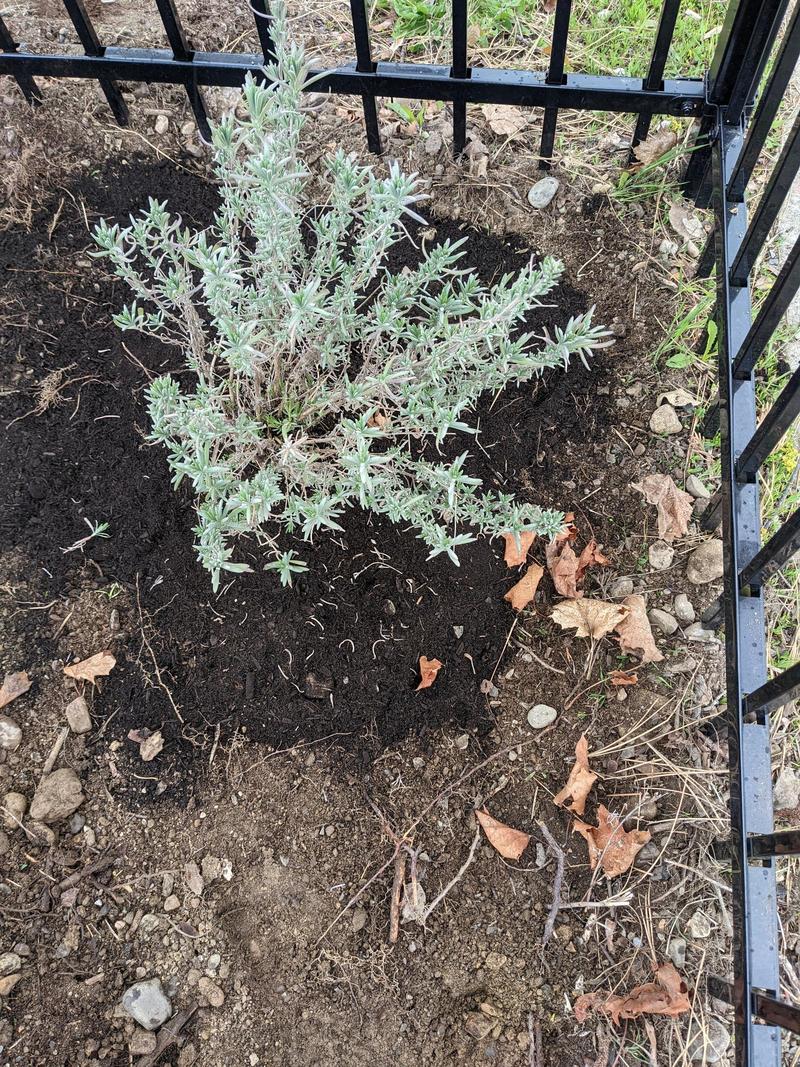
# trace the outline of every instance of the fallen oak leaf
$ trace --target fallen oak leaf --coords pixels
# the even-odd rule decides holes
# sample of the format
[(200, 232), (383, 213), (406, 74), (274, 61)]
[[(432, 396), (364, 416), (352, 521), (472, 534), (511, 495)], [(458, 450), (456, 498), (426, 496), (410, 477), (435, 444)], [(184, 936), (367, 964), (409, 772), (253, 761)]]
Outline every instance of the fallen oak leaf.
[(0, 708), (3, 708), (29, 690), (32, 684), (27, 673), (23, 671), (21, 672), (15, 672), (5, 675), (0, 690)]
[(629, 870), (636, 856), (643, 846), (651, 840), (651, 833), (646, 830), (625, 830), (619, 817), (609, 812), (603, 804), (598, 807), (598, 826), (594, 827), (580, 820), (576, 820), (572, 830), (584, 837), (588, 846), (590, 867), (592, 871), (599, 865), (608, 878), (616, 877)]
[(529, 531), (524, 531), (517, 534), (507, 533), (501, 534), (505, 541), (504, 561), (509, 569), (524, 564), (531, 546), (536, 538), (536, 533)]
[(613, 686), (632, 686), (638, 684), (638, 674), (634, 671), (628, 671), (620, 669), (616, 669), (611, 671), (608, 679)]
[(504, 600), (508, 601), (514, 610), (519, 612), (533, 601), (536, 592), (545, 570), (537, 563), (531, 563), (525, 574), (504, 596)]
[(437, 658), (429, 659), (425, 656), (421, 654), (419, 661), (420, 684), (416, 687), (416, 691), (428, 688), (432, 685), (436, 678), (439, 671), (443, 665)]
[(502, 857), (512, 860), (518, 860), (530, 842), (530, 835), (522, 831), (513, 828), (497, 820), (486, 811), (476, 810), (475, 815), (484, 831), (489, 842)]
[(688, 987), (672, 963), (653, 964), (655, 975), (654, 981), (635, 987), (625, 996), (598, 991), (578, 997), (573, 1008), (576, 1019), (583, 1024), (591, 1010), (597, 1010), (611, 1016), (617, 1026), (621, 1019), (634, 1019), (644, 1014), (651, 1014), (675, 1017), (692, 1009), (687, 995)]
[(662, 661), (664, 657), (657, 648), (647, 616), (644, 598), (640, 595), (634, 594), (624, 598), (621, 606), (627, 609), (625, 616), (614, 628), (620, 637), (620, 647), (623, 652), (631, 653), (640, 657), (642, 664)]
[(553, 801), (556, 805), (564, 806), (578, 815), (583, 815), (587, 798), (598, 775), (590, 770), (588, 759), (588, 742), (585, 735), (581, 735), (575, 747), (575, 763), (570, 772), (566, 785), (559, 793), (554, 796)]
[(583, 598), (567, 600), (555, 606), (550, 617), (563, 629), (575, 628), (577, 637), (588, 637), (595, 641), (608, 634), (620, 625), (627, 615), (626, 604), (618, 605), (608, 602)]
[(63, 673), (69, 677), (78, 680), (84, 680), (94, 684), (97, 677), (109, 675), (116, 664), (116, 658), (108, 651), (103, 651), (76, 663), (63, 668)]
[(647, 501), (657, 507), (658, 528), (659, 538), (670, 543), (677, 537), (683, 537), (688, 531), (688, 524), (692, 514), (693, 502), (691, 495), (680, 489), (669, 475), (661, 474), (649, 474), (639, 483), (633, 483), (633, 488), (642, 493)]
[(584, 548), (577, 562), (576, 577), (576, 585), (582, 585), (587, 571), (590, 566), (596, 565), (605, 566), (612, 562), (601, 552), (602, 546), (597, 544), (596, 540), (593, 537)]
[(568, 540), (556, 538), (546, 546), (546, 562), (557, 592), (561, 595), (573, 599), (583, 597), (583, 592), (577, 589), (577, 576), (578, 560)]
[(654, 132), (642, 142), (633, 148), (633, 153), (639, 163), (646, 165), (651, 164), (671, 150), (677, 143), (677, 134), (669, 128), (660, 128)]
[(522, 109), (507, 105), (485, 104), (481, 109), (487, 123), (494, 133), (509, 138), (518, 137), (528, 124), (528, 116)]

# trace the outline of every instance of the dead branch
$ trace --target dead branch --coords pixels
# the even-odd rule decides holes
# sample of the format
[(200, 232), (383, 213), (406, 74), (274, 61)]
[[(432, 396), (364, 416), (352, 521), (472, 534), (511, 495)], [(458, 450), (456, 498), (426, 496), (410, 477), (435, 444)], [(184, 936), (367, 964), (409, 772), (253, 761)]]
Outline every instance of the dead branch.
[(401, 896), (404, 883), (406, 863), (406, 853), (401, 850), (396, 853), (394, 874), (391, 897), (389, 942), (393, 944), (397, 942), (399, 936)]
[(480, 826), (478, 826), (466, 859), (457, 873), (438, 895), (427, 907), (424, 912), (423, 923), (427, 921), (434, 909), (440, 904), (455, 885), (459, 882), (474, 859), (476, 850), (481, 838), (481, 831)]
[(52, 770), (67, 738), (69, 734), (69, 726), (64, 726), (60, 731), (43, 766), (40, 780), (46, 777)]
[(553, 933), (556, 919), (562, 905), (561, 898), (561, 890), (563, 881), (565, 860), (564, 853), (544, 823), (539, 821), (538, 826), (547, 843), (549, 849), (554, 856), (557, 866), (553, 886), (553, 900), (545, 924), (542, 940), (542, 949), (547, 944)]
[(112, 856), (108, 856), (88, 865), (80, 871), (76, 872), (60, 881), (52, 890), (54, 895), (58, 895), (78, 884), (83, 879), (101, 872), (114, 865), (116, 861), (116, 857)]
[(179, 1012), (161, 1028), (158, 1034), (156, 1047), (153, 1052), (137, 1058), (135, 1062), (135, 1067), (154, 1067), (163, 1054), (174, 1045), (178, 1044), (180, 1040), (180, 1032), (197, 1010), (197, 1003), (187, 1009)]

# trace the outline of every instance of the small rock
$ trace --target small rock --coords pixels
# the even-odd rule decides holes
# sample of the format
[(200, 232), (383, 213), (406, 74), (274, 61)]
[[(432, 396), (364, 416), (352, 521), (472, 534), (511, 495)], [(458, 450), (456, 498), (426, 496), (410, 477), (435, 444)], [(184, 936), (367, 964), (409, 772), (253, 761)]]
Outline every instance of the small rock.
[(0, 977), (5, 977), (20, 971), (22, 964), (21, 957), (15, 952), (5, 952), (0, 955)]
[(673, 547), (663, 540), (657, 540), (649, 547), (648, 556), (650, 567), (655, 571), (662, 571), (668, 569), (672, 564), (674, 557), (674, 551)]
[(617, 578), (613, 583), (610, 589), (610, 596), (617, 598), (625, 597), (633, 594), (634, 587), (632, 579), (628, 578)]
[(479, 1012), (471, 1012), (466, 1015), (464, 1027), (468, 1035), (478, 1040), (483, 1040), (488, 1036), (494, 1025), (494, 1020)]
[(800, 805), (800, 778), (792, 767), (787, 767), (782, 770), (778, 777), (774, 787), (774, 804), (776, 809), (781, 810), (792, 809)]
[(718, 640), (714, 631), (703, 627), (701, 623), (695, 622), (688, 626), (684, 631), (684, 635), (687, 640), (697, 642), (706, 642), (704, 643), (714, 642)]
[(26, 826), (26, 830), (31, 840), (35, 843), (41, 846), (52, 847), (56, 842), (57, 838), (57, 834), (51, 827), (40, 821), (31, 821)]
[(648, 612), (648, 618), (651, 624), (663, 634), (667, 636), (674, 634), (678, 628), (678, 620), (671, 614), (663, 609), (655, 608)]
[(201, 861), (201, 871), (203, 879), (207, 883), (212, 883), (221, 877), (222, 873), (222, 862), (218, 857), (208, 854)]
[(705, 1020), (705, 1024), (696, 1023), (690, 1032), (687, 1054), (691, 1061), (706, 1064), (715, 1064), (724, 1060), (731, 1043), (729, 1028), (719, 1019), (712, 1017)]
[(160, 928), (161, 924), (161, 919), (158, 915), (151, 913), (147, 913), (142, 918), (138, 927), (138, 932), (144, 936), (149, 936)]
[(546, 704), (536, 704), (527, 712), (527, 721), (530, 727), (534, 729), (542, 729), (554, 722), (557, 717), (558, 713), (556, 709)]
[(35, 792), (29, 811), (31, 819), (49, 824), (56, 823), (68, 818), (84, 801), (80, 780), (71, 768), (61, 768), (44, 778)]
[(667, 953), (670, 959), (676, 968), (680, 970), (684, 967), (686, 960), (687, 942), (682, 938), (671, 938), (668, 944)]
[(495, 951), (491, 951), (486, 955), (485, 964), (488, 969), (496, 972), (501, 970), (508, 963), (508, 957)]
[(537, 868), (541, 869), (545, 867), (547, 863), (547, 855), (545, 847), (541, 842), (536, 842), (536, 850), (535, 863)]
[(190, 861), (184, 866), (184, 878), (189, 891), (194, 895), (199, 897), (202, 896), (204, 889), (204, 881), (197, 863)]
[(658, 807), (657, 802), (653, 799), (645, 799), (638, 805), (638, 809), (636, 813), (638, 819), (649, 822), (657, 818), (658, 814)]
[(167, 131), (169, 127), (169, 120), (167, 116), (163, 115), (159, 115), (156, 119), (154, 125), (155, 134), (164, 135)]
[(646, 451), (646, 447), (643, 443), (639, 442), (634, 447), (633, 453), (635, 457), (640, 458), (645, 455)]
[(694, 585), (708, 584), (721, 578), (724, 572), (723, 559), (723, 548), (721, 539), (713, 538), (703, 543), (690, 554), (687, 564), (687, 578)]
[(557, 179), (551, 176), (547, 176), (535, 183), (528, 192), (528, 200), (531, 206), (536, 209), (543, 209), (549, 205), (558, 191), (560, 183)]
[(671, 661), (665, 666), (664, 671), (667, 675), (692, 674), (696, 669), (699, 663), (692, 656)]
[(455, 740), (455, 747), (461, 751), (468, 749), (470, 739), (469, 734), (465, 733), (458, 736)]
[(695, 620), (695, 611), (691, 602), (685, 593), (678, 593), (674, 599), (672, 609), (675, 616), (682, 625), (687, 625)]
[(83, 815), (76, 813), (69, 819), (68, 827), (69, 833), (74, 835), (79, 833), (84, 828), (86, 821)]
[(25, 814), (27, 806), (27, 800), (23, 795), (17, 792), (7, 792), (3, 798), (2, 804), (3, 812), (3, 820), (4, 824), (8, 829), (15, 830), (19, 828), (21, 824)]
[(463, 635), (464, 631), (464, 627), (459, 625), (454, 625), (452, 628), (454, 634), (456, 638), (460, 640)]
[(153, 978), (135, 983), (124, 992), (121, 1002), (122, 1006), (129, 1015), (146, 1030), (154, 1031), (164, 1024), (170, 1017), (172, 1013), (172, 1006), (162, 989), (161, 981), (157, 978)]
[(0, 856), (5, 855), (10, 849), (11, 845), (8, 835), (4, 830), (0, 830)]
[(19, 748), (22, 738), (22, 731), (16, 722), (7, 716), (0, 714), (0, 748), (10, 751), (14, 751)]
[(192, 137), (196, 131), (196, 127), (195, 123), (191, 121), (187, 121), (181, 125), (180, 130), (182, 136), (186, 138)]
[(0, 978), (0, 997), (5, 997), (9, 996), (21, 978), (21, 974), (15, 973), (2, 978)]
[(177, 911), (181, 905), (179, 898), (174, 894), (170, 894), (164, 902), (164, 908), (165, 912), (170, 912)]
[(679, 433), (682, 431), (682, 424), (674, 408), (668, 404), (663, 404), (655, 409), (651, 416), (649, 424), (650, 428), (654, 433), (668, 435)]
[(65, 713), (68, 724), (73, 733), (82, 734), (91, 731), (91, 719), (89, 713), (87, 702), (82, 696), (78, 696), (65, 708)]
[(128, 1047), (129, 1051), (132, 1056), (149, 1055), (154, 1052), (157, 1046), (157, 1039), (156, 1035), (138, 1026), (128, 1040)]
[(436, 155), (442, 149), (443, 143), (443, 139), (441, 133), (436, 130), (432, 130), (428, 135), (424, 142), (424, 149), (427, 155)]
[(204, 996), (211, 1006), (217, 1008), (223, 1006), (225, 999), (225, 995), (221, 988), (208, 977), (204, 976), (198, 980), (198, 990), (201, 995)]
[(365, 908), (359, 906), (354, 910), (352, 920), (352, 926), (353, 932), (359, 933), (366, 925), (368, 916)]
[(690, 936), (695, 939), (706, 939), (711, 935), (712, 929), (710, 920), (706, 914), (701, 910), (697, 910), (687, 922), (687, 930)]
[(699, 478), (692, 474), (686, 479), (686, 490), (690, 495), (696, 499), (710, 499), (711, 493)]

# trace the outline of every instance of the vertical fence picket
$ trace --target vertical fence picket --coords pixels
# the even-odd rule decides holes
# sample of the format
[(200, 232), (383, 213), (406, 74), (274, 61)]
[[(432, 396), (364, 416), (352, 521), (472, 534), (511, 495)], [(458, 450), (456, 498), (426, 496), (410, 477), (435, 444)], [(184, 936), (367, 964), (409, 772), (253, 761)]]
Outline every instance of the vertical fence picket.
[(274, 56), (274, 47), (270, 25), (270, 14), (266, 0), (250, 0), (250, 5), (254, 16), (256, 28), (265, 62), (271, 61)]
[[(366, 0), (350, 0), (351, 16), (355, 40), (357, 64), (356, 71), (363, 73), (373, 73), (376, 67), (372, 57), (366, 6)], [(381, 154), (382, 148), (375, 96), (365, 92), (362, 96), (362, 101), (368, 145), (372, 153)]]
[[(468, 23), (467, 0), (452, 0), (452, 65), (450, 74), (452, 78), (467, 80), (469, 76), (469, 69), (467, 59), (468, 33)], [(464, 97), (456, 97), (453, 102), (453, 157), (460, 155), (466, 145), (466, 101)]]
[[(648, 89), (661, 88), (667, 59), (672, 42), (681, 0), (664, 0), (647, 76), (644, 80), (643, 87)], [(647, 137), (653, 116), (646, 112), (641, 112), (637, 120), (632, 140), (629, 162), (633, 162), (635, 158), (633, 149)]]
[[(64, 4), (84, 50), (87, 55), (102, 56), (105, 50), (101, 44), (85, 9), (83, 0), (64, 0)], [(117, 84), (114, 80), (106, 77), (100, 77), (98, 81), (114, 116), (118, 123), (124, 126), (128, 125), (128, 110)]]
[[(547, 84), (554, 85), (563, 84), (572, 0), (557, 0), (552, 39), (550, 61), (546, 80)], [(555, 139), (558, 115), (558, 108), (549, 107), (544, 110), (540, 148), (540, 169), (549, 169), (551, 162)]]
[[(189, 46), (173, 0), (155, 0), (174, 58), (185, 63), (192, 63), (193, 51)], [(199, 86), (193, 78), (187, 77), (184, 81), (184, 86), (202, 137), (209, 142), (211, 138), (211, 131)]]
[[(41, 95), (34, 79), (26, 73), (21, 71), (15, 75), (15, 79), (28, 104), (33, 105), (41, 103)], [(18, 45), (14, 40), (0, 15), (0, 51), (7, 53), (13, 53), (17, 51)]]

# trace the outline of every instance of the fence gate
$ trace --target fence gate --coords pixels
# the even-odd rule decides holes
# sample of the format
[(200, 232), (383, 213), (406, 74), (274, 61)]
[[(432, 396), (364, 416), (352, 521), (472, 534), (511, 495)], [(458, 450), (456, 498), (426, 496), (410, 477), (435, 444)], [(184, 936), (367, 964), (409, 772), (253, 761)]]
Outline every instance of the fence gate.
[[(796, 241), (753, 322), (749, 275), (800, 167), (800, 116), (796, 119), (750, 222), (747, 216), (746, 191), (800, 55), (800, 0), (787, 18), (788, 0), (731, 0), (710, 69), (703, 78), (663, 79), (681, 0), (664, 0), (645, 78), (564, 73), (572, 0), (557, 0), (548, 70), (532, 71), (475, 67), (469, 65), (467, 0), (452, 0), (452, 65), (375, 62), (372, 52), (366, 0), (350, 0), (355, 61), (319, 73), (314, 90), (362, 97), (368, 148), (381, 152), (376, 97), (446, 101), (452, 104), (454, 155), (465, 147), (467, 103), (491, 103), (543, 109), (539, 166), (549, 167), (560, 109), (633, 113), (632, 147), (646, 137), (654, 114), (696, 120), (698, 131), (684, 178), (685, 193), (703, 207), (713, 204), (717, 226), (701, 260), (701, 271), (716, 272), (719, 363), (719, 402), (708, 432), (720, 427), (723, 482), (703, 520), (708, 530), (722, 524), (725, 561), (724, 611), (731, 798), (731, 850), (735, 937), (732, 982), (709, 978), (710, 992), (734, 1005), (736, 1026), (736, 1063), (742, 1067), (780, 1067), (782, 1028), (800, 1034), (800, 1009), (780, 1000), (775, 861), (800, 853), (800, 829), (775, 832), (773, 821), (769, 715), (800, 694), (800, 663), (768, 680), (763, 586), (800, 548), (800, 509), (762, 547), (758, 471), (800, 412), (800, 369), (796, 370), (774, 405), (757, 426), (754, 370), (800, 286), (800, 238)], [(97, 80), (118, 123), (127, 124), (128, 112), (119, 83), (144, 82), (183, 85), (203, 137), (211, 134), (202, 94), (203, 86), (240, 86), (248, 72), (264, 80), (263, 64), (272, 51), (267, 0), (250, 0), (262, 54), (200, 52), (192, 49), (172, 0), (154, 0), (170, 48), (146, 49), (103, 46), (81, 0), (63, 0), (85, 54), (34, 54), (20, 48), (0, 15), (0, 75), (9, 75), (32, 106), (42, 101), (45, 89), (36, 79), (77, 78)]]

